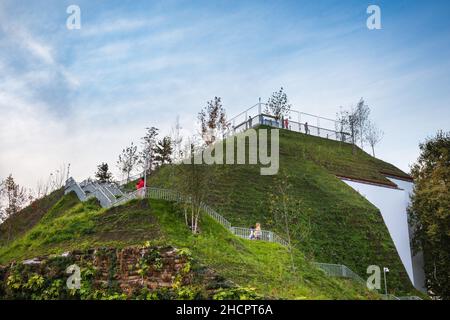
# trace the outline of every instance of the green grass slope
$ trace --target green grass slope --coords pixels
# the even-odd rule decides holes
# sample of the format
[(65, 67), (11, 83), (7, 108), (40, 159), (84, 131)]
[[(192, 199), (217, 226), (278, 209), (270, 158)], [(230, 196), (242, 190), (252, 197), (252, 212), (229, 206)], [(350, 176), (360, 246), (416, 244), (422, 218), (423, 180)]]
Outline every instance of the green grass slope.
[(49, 209), (53, 207), (55, 203), (59, 201), (65, 191), (61, 188), (54, 191), (48, 195), (40, 199), (34, 201), (28, 206), (22, 210), (16, 215), (13, 216), (0, 225), (0, 245), (3, 245), (13, 240), (33, 227), (46, 213)]
[(363, 150), (350, 144), (335, 141), (285, 130), (281, 130), (280, 133), (281, 152), (292, 160), (299, 159), (311, 161), (325, 169), (329, 172), (336, 175), (390, 185), (394, 185), (391, 181), (385, 178), (385, 175), (390, 175), (397, 176), (401, 178), (410, 179), (410, 176), (390, 163), (385, 162), (370, 155)]
[[(299, 210), (299, 216), (306, 212), (310, 212), (312, 227), (312, 240), (297, 245), (298, 249), (312, 256), (319, 262), (345, 264), (361, 276), (365, 277), (367, 267), (371, 265), (390, 266), (390, 287), (399, 295), (412, 291), (412, 286), (398, 255), (389, 233), (377, 208), (335, 176), (341, 175), (389, 184), (383, 174), (387, 172), (396, 176), (409, 177), (406, 173), (387, 163), (372, 157), (357, 147), (355, 155), (351, 145), (280, 129), (280, 166), (290, 177), (290, 182), (293, 186), (292, 196), (302, 200), (302, 206)], [(208, 204), (217, 210), (236, 226), (247, 227), (258, 222), (262, 223), (263, 229), (275, 230), (282, 235), (282, 230), (278, 230), (273, 224), (267, 199), (276, 181), (276, 176), (261, 176), (257, 165), (222, 165), (214, 166), (215, 176), (214, 186), (208, 192)], [(153, 186), (172, 187), (172, 167), (162, 167), (152, 176), (149, 183)]]
[(101, 246), (120, 247), (142, 244), (147, 241), (156, 245), (171, 245), (190, 248), (195, 259), (213, 269), (222, 276), (243, 287), (254, 288), (257, 294), (271, 298), (308, 299), (378, 299), (379, 295), (368, 291), (362, 286), (349, 280), (339, 280), (328, 277), (309, 263), (300, 251), (295, 251), (294, 260), (297, 271), (293, 273), (290, 268), (290, 259), (286, 248), (276, 244), (256, 241), (251, 241), (237, 238), (207, 216), (203, 217), (201, 223), (202, 231), (200, 235), (194, 236), (184, 224), (182, 212), (172, 203), (164, 201), (134, 200), (117, 208), (103, 209), (94, 201), (82, 203), (76, 200), (76, 196), (72, 193), (62, 197), (43, 217), (35, 226), (12, 242), (0, 247), (0, 263), (5, 264), (15, 260), (20, 260), (48, 254), (60, 254), (71, 249), (84, 249)]

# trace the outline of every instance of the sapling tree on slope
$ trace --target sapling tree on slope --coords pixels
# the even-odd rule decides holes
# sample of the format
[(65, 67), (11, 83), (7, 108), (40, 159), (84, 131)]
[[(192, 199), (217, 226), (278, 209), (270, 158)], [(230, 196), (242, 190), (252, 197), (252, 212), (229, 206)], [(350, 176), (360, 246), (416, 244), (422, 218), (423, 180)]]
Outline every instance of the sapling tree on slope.
[(145, 136), (141, 138), (142, 142), (142, 150), (139, 154), (139, 164), (142, 166), (143, 170), (147, 170), (148, 173), (151, 173), (154, 167), (155, 163), (155, 151), (157, 143), (158, 128), (151, 126), (153, 127), (147, 127)]
[(212, 100), (207, 102), (207, 106), (200, 111), (198, 115), (198, 119), (200, 123), (201, 130), (200, 131), (202, 137), (206, 145), (208, 146), (214, 143), (217, 139), (217, 137), (221, 137), (225, 132), (227, 130), (228, 126), (226, 119), (226, 112), (222, 104), (220, 97), (216, 97)]
[[(346, 132), (350, 134), (352, 141), (351, 141), (354, 147), (356, 144), (356, 138), (359, 134), (359, 128), (357, 124), (357, 120), (358, 120), (356, 116), (353, 108), (349, 110), (342, 110), (338, 113), (337, 114), (337, 122), (341, 123), (341, 128), (342, 132)], [(355, 148), (353, 148), (353, 151), (355, 151)]]
[(164, 165), (162, 164), (172, 163), (172, 159), (171, 158), (173, 149), (172, 148), (172, 142), (170, 137), (169, 136), (165, 136), (164, 138), (157, 143), (154, 151), (155, 155), (154, 159), (158, 165)]
[(36, 199), (40, 199), (45, 196), (51, 191), (50, 188), (50, 184), (47, 182), (43, 182), (45, 181), (41, 179), (40, 178), (36, 184), (35, 193), (35, 197)]
[(414, 187), (409, 210), (410, 220), (413, 227), (413, 248), (415, 252), (422, 251), (424, 258), (424, 267), (426, 279), (426, 286), (430, 294), (445, 299), (450, 299), (450, 132), (445, 133), (441, 131), (434, 137), (419, 145), (421, 153), (417, 161), (411, 168), (411, 174), (414, 179)]
[(64, 184), (67, 178), (67, 173), (68, 167), (66, 167), (64, 163), (60, 167), (53, 172), (50, 173), (49, 180), (50, 190), (55, 190), (60, 188), (65, 185)]
[(137, 153), (137, 146), (135, 146), (132, 141), (131, 145), (122, 150), (122, 152), (119, 156), (119, 158), (117, 162), (117, 165), (121, 172), (126, 175), (128, 183), (130, 176), (130, 174), (137, 164), (139, 159), (139, 157)]
[(203, 164), (195, 164), (194, 159), (194, 155), (202, 150), (201, 146), (197, 143), (195, 143), (196, 139), (190, 139), (188, 147), (189, 151), (184, 153), (190, 157), (190, 163), (184, 163), (180, 164), (175, 167), (176, 173), (176, 182), (175, 187), (185, 199), (189, 199), (184, 206), (185, 219), (186, 223), (194, 234), (199, 233), (199, 222), (201, 211), (201, 204), (205, 199), (210, 187), (214, 179), (213, 177), (214, 167)]
[(288, 249), (291, 256), (292, 271), (296, 270), (293, 257), (293, 252), (295, 241), (309, 241), (311, 237), (311, 224), (309, 212), (303, 205), (301, 199), (295, 198), (291, 196), (292, 185), (289, 182), (289, 176), (282, 172), (280, 172), (279, 176), (276, 180), (273, 186), (273, 191), (269, 196), (270, 211), (271, 211), (275, 227), (282, 230), (288, 243)]
[(364, 140), (365, 134), (367, 129), (367, 125), (369, 120), (370, 109), (365, 103), (362, 97), (355, 107), (352, 107), (348, 110), (341, 110), (337, 115), (337, 122), (341, 124), (343, 132), (348, 132), (351, 136), (353, 146), (353, 153), (357, 152), (356, 151), (356, 145), (359, 139), (362, 148)]
[(66, 166), (63, 162), (63, 164), (59, 166), (59, 169), (52, 171), (49, 175), (47, 179), (40, 179), (37, 181), (35, 189), (32, 191), (34, 200), (40, 199), (52, 192), (63, 187), (68, 177), (69, 177), (70, 163)]
[(286, 94), (282, 86), (279, 91), (275, 92), (273, 92), (272, 96), (269, 98), (264, 112), (273, 115), (277, 121), (278, 120), (282, 118), (280, 117), (287, 116), (288, 116), (291, 108), (291, 106), (288, 102), (288, 99)]
[(365, 140), (365, 137), (369, 120), (370, 109), (366, 103), (365, 105), (365, 102), (363, 98), (361, 98), (357, 105), (355, 110), (356, 112), (357, 124), (359, 127), (359, 132), (360, 136), (359, 137), (361, 148), (363, 148), (363, 144)]
[(0, 218), (0, 222), (7, 223), (7, 240), (9, 241), (11, 237), (12, 233), (12, 224), (5, 220), (7, 220), (15, 215), (28, 203), (32, 200), (31, 194), (23, 187), (19, 186), (14, 180), (11, 174), (4, 180), (0, 184), (0, 203), (4, 203), (4, 208), (0, 212), (2, 216)]
[(101, 164), (97, 166), (97, 171), (95, 174), (96, 179), (97, 177), (98, 182), (102, 183), (106, 183), (111, 182), (112, 178), (112, 174), (109, 170), (108, 164), (102, 162)]
[(374, 122), (370, 121), (368, 121), (366, 128), (365, 135), (365, 139), (369, 144), (371, 146), (373, 157), (375, 157), (374, 147), (382, 140), (383, 136), (383, 131), (382, 131), (376, 126)]

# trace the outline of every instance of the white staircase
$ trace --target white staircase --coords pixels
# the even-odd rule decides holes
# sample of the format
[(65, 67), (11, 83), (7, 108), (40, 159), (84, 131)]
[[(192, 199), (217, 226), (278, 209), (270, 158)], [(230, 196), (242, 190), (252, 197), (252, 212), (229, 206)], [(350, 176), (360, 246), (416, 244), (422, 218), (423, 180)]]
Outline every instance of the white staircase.
[(96, 181), (89, 179), (85, 180), (78, 184), (71, 176), (66, 182), (65, 190), (65, 194), (73, 191), (77, 194), (78, 198), (82, 201), (86, 201), (90, 198), (94, 197), (98, 199), (102, 207), (109, 207), (119, 199), (119, 198), (124, 196), (124, 194), (115, 183), (100, 183)]

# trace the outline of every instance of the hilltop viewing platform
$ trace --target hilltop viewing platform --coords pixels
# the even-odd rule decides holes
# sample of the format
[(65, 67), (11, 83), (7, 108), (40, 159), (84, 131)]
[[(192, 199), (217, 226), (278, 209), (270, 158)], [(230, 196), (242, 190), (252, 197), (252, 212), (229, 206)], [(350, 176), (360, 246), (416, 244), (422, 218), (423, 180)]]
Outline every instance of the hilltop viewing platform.
[(284, 129), (342, 142), (348, 143), (352, 143), (351, 134), (343, 131), (343, 127), (340, 122), (332, 119), (294, 110), (290, 110), (286, 116), (279, 119), (272, 115), (264, 111), (267, 103), (258, 102), (258, 103), (235, 116), (229, 120), (230, 130), (232, 134), (238, 133), (259, 125), (267, 125), (272, 127)]

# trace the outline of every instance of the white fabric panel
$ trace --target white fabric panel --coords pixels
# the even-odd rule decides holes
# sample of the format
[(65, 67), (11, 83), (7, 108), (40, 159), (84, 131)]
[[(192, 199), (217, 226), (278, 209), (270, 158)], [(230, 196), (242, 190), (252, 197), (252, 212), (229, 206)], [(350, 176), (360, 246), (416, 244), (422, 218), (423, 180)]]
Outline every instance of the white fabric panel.
[(361, 194), (370, 202), (379, 209), (393, 241), (402, 262), (412, 283), (414, 284), (414, 279), (411, 252), (408, 221), (407, 214), (407, 209), (409, 202), (408, 194), (412, 188), (412, 184), (401, 180), (390, 179), (401, 188), (406, 188), (402, 190), (346, 180), (342, 180)]

